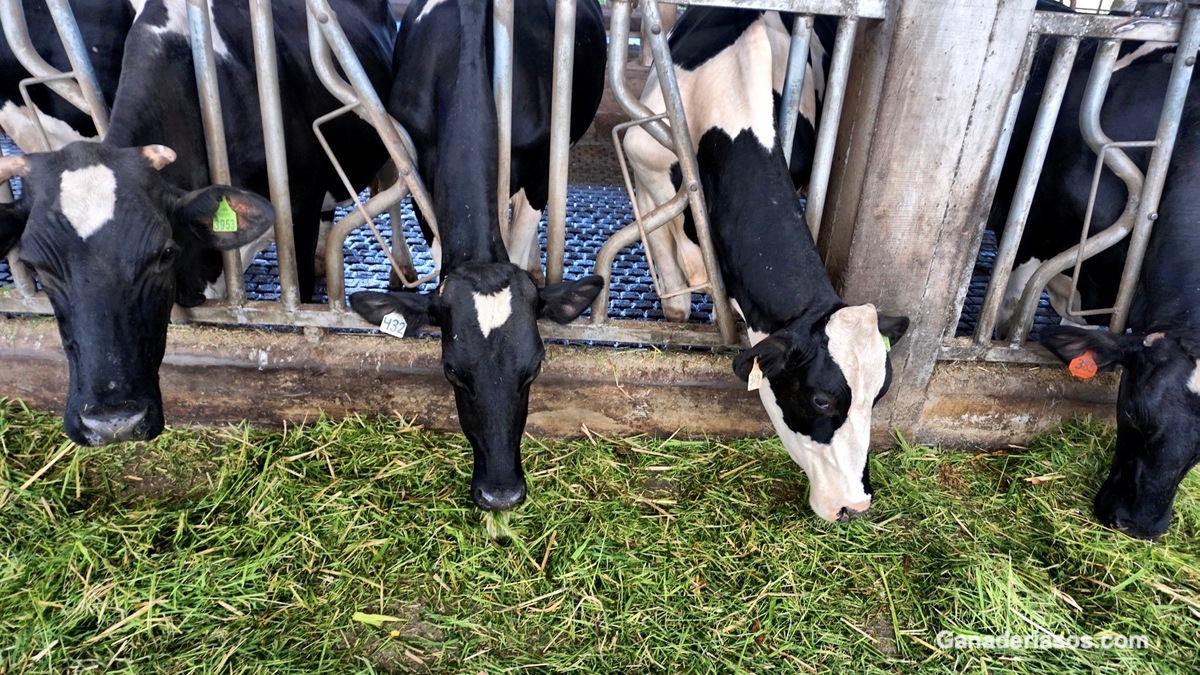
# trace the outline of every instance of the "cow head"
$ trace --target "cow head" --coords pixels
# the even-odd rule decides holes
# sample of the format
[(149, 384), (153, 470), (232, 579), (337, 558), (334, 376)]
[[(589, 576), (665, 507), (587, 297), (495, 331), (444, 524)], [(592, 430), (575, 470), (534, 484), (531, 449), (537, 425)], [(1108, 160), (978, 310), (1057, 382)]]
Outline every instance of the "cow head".
[(1098, 371), (1108, 371), (1123, 366), (1117, 405), (1118, 430), (1115, 454), (1110, 472), (1095, 498), (1094, 511), (1100, 522), (1137, 538), (1153, 539), (1167, 532), (1172, 514), (1174, 497), (1183, 478), (1200, 458), (1200, 334), (1184, 328), (1146, 334), (1117, 334), (1071, 327), (1047, 328), (1040, 341), (1066, 363), (1082, 357), (1090, 350)]
[(872, 497), (867, 465), (873, 405), (889, 390), (892, 369), (886, 351), (904, 335), (910, 321), (905, 317), (880, 316), (870, 304), (840, 308), (815, 324), (809, 319), (798, 319), (771, 334), (751, 333), (752, 348), (735, 357), (734, 368), (738, 376), (747, 381), (756, 361), (764, 377), (760, 391), (761, 399), (788, 453), (810, 479), (809, 505), (821, 517), (830, 521), (846, 521), (868, 510)]
[(597, 275), (537, 288), (529, 273), (510, 263), (466, 264), (457, 266), (443, 278), (436, 294), (362, 292), (351, 295), (351, 307), (368, 321), (379, 325), (387, 314), (398, 312), (405, 317), (409, 337), (424, 325), (440, 326), (442, 337), (442, 363), (446, 378), (453, 385), (460, 423), (475, 453), (471, 495), (481, 510), (504, 511), (523, 503), (526, 490), (520, 455), (520, 445), (528, 413), (529, 388), (541, 369), (544, 352), (536, 321), (540, 316), (566, 324), (588, 308), (604, 284)]
[[(163, 419), (158, 371), (164, 352), (170, 310), (175, 296), (175, 277), (203, 248), (228, 249), (247, 243), (271, 225), (275, 217), (271, 205), (255, 195), (234, 188), (215, 186), (187, 193), (163, 181), (156, 171), (176, 159), (174, 152), (164, 146), (120, 149), (97, 143), (77, 142), (55, 152), (0, 159), (0, 179), (23, 175), (23, 197), (18, 203), (0, 206), (0, 256), (19, 243), (21, 261), (35, 272), (53, 307), (69, 366), (70, 384), (64, 415), (64, 429), (71, 439), (85, 446), (152, 438), (162, 431)], [(214, 215), (224, 200), (236, 215), (237, 231), (213, 232)]]

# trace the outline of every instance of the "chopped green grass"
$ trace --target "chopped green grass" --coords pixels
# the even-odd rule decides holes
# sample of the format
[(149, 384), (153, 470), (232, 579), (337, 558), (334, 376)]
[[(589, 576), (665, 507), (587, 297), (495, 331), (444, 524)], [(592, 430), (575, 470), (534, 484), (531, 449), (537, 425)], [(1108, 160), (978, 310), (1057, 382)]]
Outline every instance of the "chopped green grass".
[[(1080, 421), (1027, 447), (975, 455), (901, 444), (871, 459), (878, 498), (868, 517), (842, 525), (821, 521), (807, 508), (805, 480), (774, 439), (721, 442), (637, 438), (525, 443), (531, 499), (504, 524), (511, 541), (500, 546), (467, 496), (471, 457), (462, 436), (426, 432), (393, 419), (327, 421), (279, 432), (173, 429), (153, 443), (91, 449), (66, 444), (57, 419), (0, 400), (0, 673), (125, 672), (501, 672), (507, 670), (625, 672), (1188, 672), (1200, 653), (1200, 480), (1195, 473), (1184, 483), (1169, 534), (1155, 544), (1134, 540), (1094, 523), (1089, 502), (1106, 471), (1114, 436), (1102, 426)], [(938, 648), (936, 635), (945, 630), (968, 634), (1148, 635), (1150, 649), (1029, 651)]]

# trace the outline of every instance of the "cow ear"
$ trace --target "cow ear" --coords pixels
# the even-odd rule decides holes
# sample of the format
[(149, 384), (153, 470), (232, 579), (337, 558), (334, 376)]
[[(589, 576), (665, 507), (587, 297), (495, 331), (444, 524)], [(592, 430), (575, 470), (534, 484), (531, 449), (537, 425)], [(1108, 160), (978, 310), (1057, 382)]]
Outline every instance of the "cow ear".
[(878, 317), (878, 325), (879, 331), (884, 337), (888, 338), (890, 344), (895, 345), (905, 334), (910, 324), (908, 317), (904, 316), (891, 316), (880, 314)]
[(1111, 371), (1118, 365), (1125, 363), (1129, 357), (1138, 353), (1143, 349), (1144, 336), (1139, 335), (1119, 334), (1070, 326), (1052, 326), (1043, 330), (1040, 342), (1065, 363), (1070, 363), (1077, 357), (1090, 350), (1099, 371)]
[(790, 354), (790, 342), (781, 330), (764, 339), (751, 348), (743, 351), (735, 357), (733, 366), (735, 374), (743, 381), (747, 381), (752, 370), (756, 360), (761, 371), (768, 378), (779, 374), (787, 365)]
[(174, 215), (177, 223), (186, 227), (208, 247), (220, 250), (230, 250), (251, 243), (274, 225), (275, 211), (270, 202), (256, 194), (229, 186), (216, 185), (184, 194), (175, 208)]
[(566, 281), (544, 287), (539, 292), (539, 313), (541, 317), (550, 319), (560, 324), (566, 324), (572, 321), (588, 308), (603, 288), (603, 278), (597, 275), (592, 275), (575, 280)]
[(15, 203), (0, 204), (0, 257), (5, 256), (21, 240), (28, 218), (28, 212)]
[(409, 292), (389, 293), (369, 291), (353, 293), (350, 298), (351, 308), (368, 322), (374, 325), (380, 325), (386, 316), (397, 312), (403, 315), (407, 326), (403, 337), (414, 337), (424, 325), (438, 325), (436, 306), (437, 299), (435, 295)]

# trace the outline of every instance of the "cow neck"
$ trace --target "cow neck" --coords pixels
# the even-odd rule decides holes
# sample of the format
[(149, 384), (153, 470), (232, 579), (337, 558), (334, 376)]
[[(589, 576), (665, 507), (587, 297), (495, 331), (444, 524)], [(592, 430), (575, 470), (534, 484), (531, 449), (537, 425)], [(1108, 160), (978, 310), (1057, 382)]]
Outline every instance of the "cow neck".
[(1149, 332), (1173, 328), (1200, 329), (1200, 266), (1196, 252), (1200, 250), (1200, 193), (1196, 188), (1200, 181), (1200, 128), (1193, 124), (1190, 129), (1181, 132), (1175, 149), (1174, 158), (1158, 211), (1159, 217), (1154, 226), (1141, 273), (1140, 287), (1131, 312), (1131, 325), (1135, 330)]
[(777, 141), (774, 150), (764, 148), (750, 130), (743, 130), (732, 142), (723, 130), (713, 128), (701, 138), (698, 155), (714, 240), (729, 296), (737, 301), (748, 326), (757, 332), (770, 333), (798, 320), (813, 325), (845, 305), (834, 290), (819, 256), (798, 203), (793, 185)]
[(487, 23), (487, 3), (459, 2), (461, 28), (459, 60), (452, 85), (438, 96), (438, 140), (434, 198), (442, 249), (442, 275), (466, 263), (483, 263), (508, 262), (508, 256), (499, 232), (496, 195), (498, 154), (496, 113), (485, 45), (485, 30)]

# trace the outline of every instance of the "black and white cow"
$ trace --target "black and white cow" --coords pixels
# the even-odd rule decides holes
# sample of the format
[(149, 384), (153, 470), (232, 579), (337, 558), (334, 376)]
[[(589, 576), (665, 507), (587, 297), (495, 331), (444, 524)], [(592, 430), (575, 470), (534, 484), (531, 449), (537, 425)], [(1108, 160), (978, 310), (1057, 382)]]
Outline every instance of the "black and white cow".
[[(157, 373), (162, 358), (171, 303), (194, 305), (202, 302), (210, 253), (249, 243), (271, 227), (275, 212), (262, 196), (268, 189), (247, 5), (237, 0), (211, 1), (216, 54), (234, 187), (211, 186), (187, 33), (185, 0), (146, 0), (130, 30), (108, 133), (103, 143), (74, 142), (59, 151), (6, 159), (0, 177), (25, 176), (22, 200), (0, 209), (0, 254), (21, 242), (21, 259), (35, 270), (53, 305), (72, 374), (63, 424), (70, 439), (90, 445), (154, 437), (162, 430), (163, 419)], [(320, 84), (310, 63), (304, 3), (300, 0), (273, 2), (291, 190), (302, 291), (311, 296), (313, 252), (323, 197), (340, 184), (310, 128), (314, 119), (341, 106)], [(391, 48), (396, 28), (387, 0), (338, 0), (332, 6), (375, 85), (385, 91), (391, 82)], [(386, 157), (369, 126), (350, 115), (323, 128), (357, 185), (365, 185)], [(212, 231), (219, 210), (236, 214), (236, 232)]]
[[(441, 281), (436, 294), (363, 292), (351, 296), (352, 307), (370, 322), (379, 324), (386, 315), (400, 311), (407, 321), (409, 336), (428, 323), (441, 328), (443, 370), (454, 389), (461, 425), (474, 450), (472, 497), (480, 508), (496, 512), (520, 505), (527, 492), (520, 458), (520, 444), (527, 416), (530, 385), (539, 373), (544, 353), (536, 321), (542, 316), (566, 324), (585, 310), (601, 289), (602, 279), (592, 276), (538, 288), (522, 254), (510, 259), (500, 232), (496, 203), (498, 150), (496, 116), (492, 86), (491, 3), (432, 0), (412, 4), (406, 12), (396, 47), (397, 74), (389, 110), (410, 132), (417, 149), (420, 174), (433, 193), (441, 240)], [(512, 188), (540, 208), (546, 200), (554, 5), (553, 0), (519, 0), (515, 7)], [(578, 3), (571, 136), (577, 139), (591, 122), (602, 93), (605, 55), (605, 33), (600, 8), (594, 0)]]
[[(1102, 523), (1141, 538), (1154, 538), (1167, 532), (1179, 483), (1200, 458), (1200, 262), (1196, 255), (1200, 239), (1200, 79), (1194, 75), (1128, 323), (1132, 332), (1120, 335), (1078, 327), (1057, 327), (1043, 332), (1042, 343), (1068, 364), (1090, 350), (1100, 371), (1123, 367), (1117, 407), (1118, 437), (1112, 469), (1094, 501), (1095, 514)], [(1077, 244), (1084, 220), (1096, 159), (1079, 131), (1081, 100), (1097, 44), (1085, 41), (1068, 85), (1018, 254), (1010, 295), (1018, 296), (1036, 265)], [(1159, 44), (1124, 44), (1100, 115), (1101, 129), (1115, 141), (1154, 139), (1174, 54)], [(1044, 40), (1020, 113), (991, 223), (1000, 231), (1047, 74), (1053, 41)], [(1113, 306), (1128, 248), (1125, 241), (1083, 263), (1076, 302), (1084, 310)], [(1126, 185), (1107, 169), (1101, 175), (1090, 232), (1094, 234), (1111, 226), (1126, 208)], [(1148, 149), (1125, 149), (1144, 172), (1149, 156)], [(1105, 314), (1093, 320), (1108, 322)]]
[[(100, 91), (106, 103), (111, 106), (117, 87), (125, 40), (134, 18), (134, 8), (128, 0), (76, 0), (70, 4), (92, 64)], [(27, 151), (43, 146), (40, 134), (20, 93), (19, 82), (30, 75), (18, 61), (7, 41), (0, 36), (0, 128), (11, 137), (17, 146)], [(73, 141), (97, 137), (97, 131), (90, 116), (76, 108), (44, 85), (36, 85), (29, 88), (30, 99), (38, 110), (52, 149), (58, 149)], [(30, 39), (38, 54), (52, 66), (64, 73), (72, 69), (45, 2), (28, 2), (23, 5)]]
[[(834, 17), (820, 16), (815, 19), (789, 166), (794, 185), (798, 189), (807, 189), (812, 171), (817, 131), (837, 22)], [(691, 226), (689, 213), (650, 233), (649, 241), (665, 294), (703, 283), (706, 277), (700, 250), (686, 230)], [(684, 33), (698, 33), (700, 38), (688, 39), (691, 43), (723, 44), (741, 34), (755, 17), (749, 15), (706, 11), (675, 27), (672, 32), (672, 44), (685, 40)], [(769, 67), (776, 108), (781, 98), (790, 48), (790, 34), (795, 17), (785, 13), (770, 19), (772, 30), (781, 25), (790, 33), (783, 38), (773, 30), (770, 36), (770, 62), (761, 65)], [(635, 196), (640, 213), (648, 213), (657, 204), (662, 204), (677, 191), (680, 179), (679, 174), (665, 175), (658, 171), (643, 172), (643, 179)], [(682, 294), (662, 299), (664, 316), (668, 321), (683, 322), (688, 320), (691, 310), (690, 294)], [(708, 52), (699, 50), (680, 65), (685, 73), (713, 56)], [(690, 86), (682, 92), (685, 97), (707, 98), (709, 93), (704, 86)], [(652, 70), (643, 96), (659, 96), (656, 77)], [(685, 109), (708, 104), (685, 99)]]
[[(834, 292), (802, 214), (776, 131), (774, 84), (779, 82), (779, 50), (786, 54), (789, 31), (776, 12), (696, 8), (686, 11), (670, 36), (672, 55), (698, 159), (722, 275), (736, 310), (745, 320), (753, 347), (736, 356), (733, 369), (744, 381), (762, 371), (760, 397), (787, 451), (811, 479), (810, 506), (824, 520), (846, 520), (868, 510), (872, 497), (867, 468), (872, 406), (889, 388), (891, 369), (886, 351), (907, 331), (908, 318), (880, 315), (872, 305), (849, 306)], [(665, 194), (646, 187), (671, 185), (671, 174), (678, 171), (675, 157), (645, 133), (635, 128), (625, 137), (625, 149), (634, 167), (639, 203), (660, 204)], [(659, 88), (651, 84), (641, 100), (654, 111), (664, 110)]]

